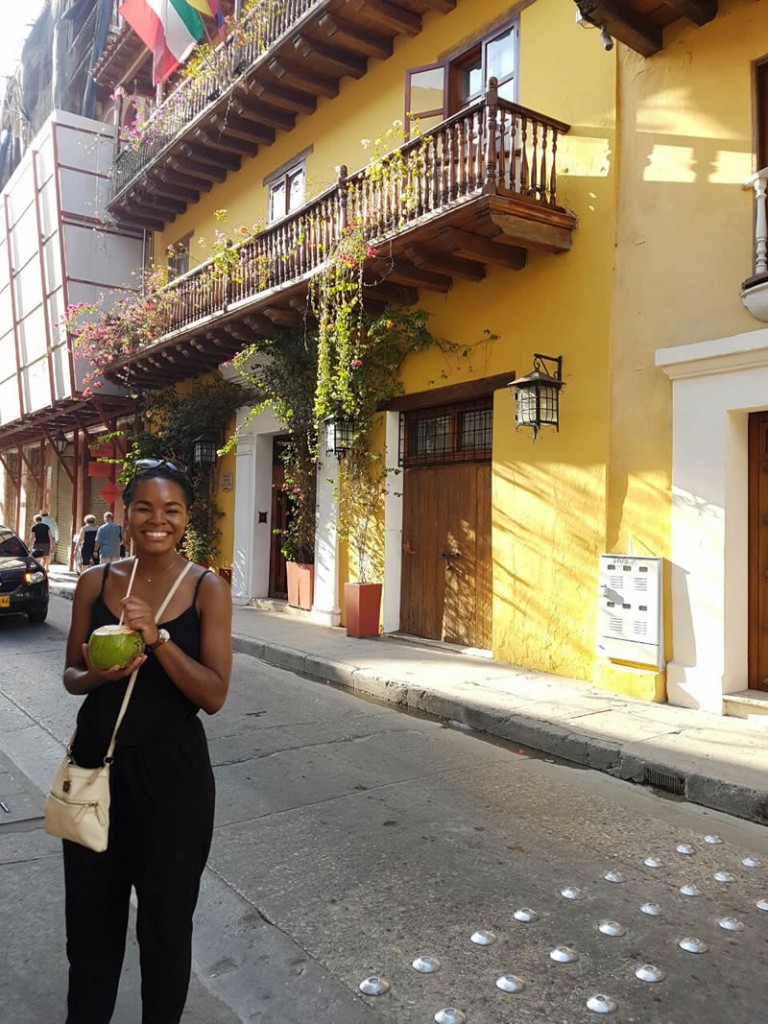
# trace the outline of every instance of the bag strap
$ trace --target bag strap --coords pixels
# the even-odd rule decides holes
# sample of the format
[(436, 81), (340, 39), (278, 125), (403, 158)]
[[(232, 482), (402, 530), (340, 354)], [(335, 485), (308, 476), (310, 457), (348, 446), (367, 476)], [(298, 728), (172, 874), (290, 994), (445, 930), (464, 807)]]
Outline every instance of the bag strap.
[[(106, 766), (112, 763), (115, 748), (117, 732), (126, 712), (135, 685), (139, 670), (137, 668), (131, 675), (115, 725), (108, 749), (103, 762)], [(185, 577), (192, 567), (193, 563), (190, 560), (176, 578), (167, 595), (155, 614), (155, 623), (159, 622), (165, 610)]]

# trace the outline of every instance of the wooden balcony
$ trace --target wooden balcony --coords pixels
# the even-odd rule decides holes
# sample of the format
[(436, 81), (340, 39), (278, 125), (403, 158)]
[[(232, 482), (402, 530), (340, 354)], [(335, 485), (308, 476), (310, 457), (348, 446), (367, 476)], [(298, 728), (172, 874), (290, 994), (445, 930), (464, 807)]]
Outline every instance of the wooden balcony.
[(337, 184), (295, 212), (230, 251), (232, 269), (224, 274), (209, 261), (170, 283), (164, 294), (168, 330), (159, 339), (110, 367), (108, 377), (153, 389), (204, 372), (220, 364), (253, 339), (272, 333), (277, 325), (297, 325), (309, 315), (308, 292), (312, 277), (322, 269), (342, 238), (353, 229), (372, 250), (364, 266), (365, 308), (378, 311), (388, 304), (414, 304), (421, 288), (447, 294), (456, 278), (479, 282), (492, 264), (514, 272), (525, 268), (529, 249), (555, 253), (570, 250), (576, 216), (557, 204), (557, 140), (570, 126), (496, 97), (493, 79), (487, 96), (398, 150), (396, 157), (372, 173), (367, 168), (348, 177), (343, 167)]
[(243, 18), (225, 44), (217, 49), (209, 70), (182, 82), (157, 109), (142, 137), (118, 153), (114, 167), (114, 196), (108, 208), (116, 219), (159, 230), (230, 172), (239, 169), (243, 155), (252, 156), (275, 141), (277, 133), (293, 130), (298, 114), (312, 114), (320, 97), (334, 98), (338, 93), (342, 77), (363, 78), (370, 58), (384, 59), (391, 55), (395, 38), (401, 34), (413, 36), (421, 31), (424, 15), (431, 11), (445, 13), (454, 8), (458, 0), (283, 0), (277, 5), (256, 7)]

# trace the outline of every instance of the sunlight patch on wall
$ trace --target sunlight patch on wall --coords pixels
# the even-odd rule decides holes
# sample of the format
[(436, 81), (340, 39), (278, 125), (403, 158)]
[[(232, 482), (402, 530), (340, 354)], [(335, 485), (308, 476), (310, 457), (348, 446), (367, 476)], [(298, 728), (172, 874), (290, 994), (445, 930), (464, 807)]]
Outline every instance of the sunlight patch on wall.
[(643, 180), (653, 182), (664, 182), (693, 183), (697, 180), (696, 164), (693, 147), (655, 144), (649, 154), (648, 165), (643, 172)]
[(714, 169), (708, 178), (708, 183), (715, 184), (741, 185), (752, 174), (752, 154), (745, 152), (736, 152), (729, 150), (718, 150), (714, 160)]

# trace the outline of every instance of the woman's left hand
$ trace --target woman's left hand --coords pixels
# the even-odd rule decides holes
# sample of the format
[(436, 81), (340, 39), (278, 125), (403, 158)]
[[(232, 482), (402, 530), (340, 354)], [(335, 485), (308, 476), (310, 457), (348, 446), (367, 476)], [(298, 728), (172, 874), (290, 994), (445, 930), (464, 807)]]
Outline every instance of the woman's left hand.
[(141, 633), (145, 644), (150, 645), (156, 642), (158, 638), (158, 629), (151, 609), (147, 602), (136, 596), (131, 595), (121, 600), (124, 614), (124, 623), (132, 629)]

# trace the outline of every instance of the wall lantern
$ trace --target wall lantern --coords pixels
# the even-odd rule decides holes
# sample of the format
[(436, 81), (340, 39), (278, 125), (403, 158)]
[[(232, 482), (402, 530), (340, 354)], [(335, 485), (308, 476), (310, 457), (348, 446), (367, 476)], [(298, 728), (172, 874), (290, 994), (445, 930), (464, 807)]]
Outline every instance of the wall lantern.
[(59, 455), (63, 455), (69, 442), (64, 433), (60, 433), (50, 439), (50, 442)]
[(324, 421), (326, 445), (326, 455), (341, 459), (351, 450), (356, 434), (355, 424), (353, 419), (341, 413), (327, 417)]
[(515, 379), (509, 386), (515, 389), (516, 415), (516, 428), (527, 427), (532, 429), (534, 443), (542, 426), (552, 426), (559, 431), (559, 392), (565, 386), (562, 377), (562, 357), (553, 357), (534, 352), (533, 369), (527, 376)]
[(211, 466), (215, 464), (217, 459), (218, 439), (214, 433), (210, 432), (204, 432), (193, 440), (193, 464), (200, 466)]

